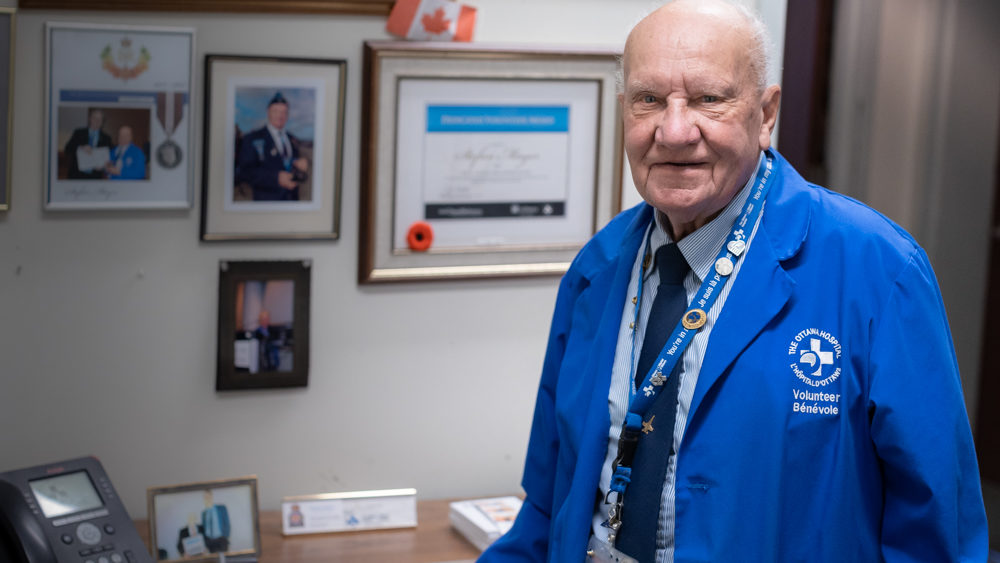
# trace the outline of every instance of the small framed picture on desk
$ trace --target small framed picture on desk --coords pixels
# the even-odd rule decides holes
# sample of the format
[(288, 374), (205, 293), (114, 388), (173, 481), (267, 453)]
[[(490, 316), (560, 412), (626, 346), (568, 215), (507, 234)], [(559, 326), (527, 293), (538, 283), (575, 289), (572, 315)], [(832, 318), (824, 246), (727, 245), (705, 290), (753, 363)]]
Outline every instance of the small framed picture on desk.
[(226, 556), (252, 556), (256, 559), (260, 554), (260, 539), (258, 509), (257, 480), (254, 475), (237, 479), (148, 488), (147, 493), (148, 515), (151, 552), (157, 561), (170, 562), (217, 561), (221, 553)]

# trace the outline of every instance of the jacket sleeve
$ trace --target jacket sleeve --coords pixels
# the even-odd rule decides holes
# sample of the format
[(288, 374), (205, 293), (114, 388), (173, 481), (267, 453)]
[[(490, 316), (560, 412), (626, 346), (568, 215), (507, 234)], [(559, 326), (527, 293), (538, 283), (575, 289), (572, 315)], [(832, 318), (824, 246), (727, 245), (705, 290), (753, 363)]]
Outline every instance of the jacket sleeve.
[(983, 561), (987, 560), (988, 534), (976, 457), (963, 398), (957, 362), (943, 304), (935, 278), (925, 254), (917, 248), (897, 279), (883, 312), (875, 320), (870, 353), (869, 408), (872, 439), (881, 463), (884, 497), (881, 534), (881, 549), (884, 561)]
[(553, 494), (559, 444), (555, 411), (555, 389), (563, 358), (572, 317), (572, 309), (578, 295), (582, 279), (573, 275), (572, 267), (561, 282), (550, 332), (535, 408), (522, 483), (526, 497), (513, 527), (480, 556), (478, 562), (541, 562), (547, 559), (550, 530), (550, 522), (553, 510)]

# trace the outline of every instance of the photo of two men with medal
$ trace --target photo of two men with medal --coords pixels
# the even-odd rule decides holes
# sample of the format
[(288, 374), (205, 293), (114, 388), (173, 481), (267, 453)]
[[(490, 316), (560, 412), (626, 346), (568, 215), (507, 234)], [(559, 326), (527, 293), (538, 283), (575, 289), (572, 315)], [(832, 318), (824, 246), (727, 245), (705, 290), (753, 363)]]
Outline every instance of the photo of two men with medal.
[(193, 30), (188, 28), (140, 29), (132, 26), (94, 25), (46, 22), (47, 67), (50, 71), (46, 94), (46, 209), (92, 209), (187, 208), (191, 204), (193, 170), (191, 157), (191, 101)]

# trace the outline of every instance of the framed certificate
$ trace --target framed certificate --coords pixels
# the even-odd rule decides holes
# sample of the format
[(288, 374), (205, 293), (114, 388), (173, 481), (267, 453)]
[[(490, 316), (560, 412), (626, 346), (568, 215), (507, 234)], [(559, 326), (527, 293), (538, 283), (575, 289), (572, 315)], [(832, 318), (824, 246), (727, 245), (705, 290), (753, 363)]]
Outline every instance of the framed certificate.
[(580, 247), (619, 209), (622, 161), (620, 115), (615, 93), (616, 59), (615, 52), (524, 49), (404, 42), (366, 42), (364, 52), (361, 243), (358, 282), (562, 274)]
[(120, 209), (187, 208), (191, 206), (193, 179), (191, 93), (193, 75), (194, 29), (51, 23), (46, 23), (46, 135), (45, 208), (50, 210), (69, 209)]

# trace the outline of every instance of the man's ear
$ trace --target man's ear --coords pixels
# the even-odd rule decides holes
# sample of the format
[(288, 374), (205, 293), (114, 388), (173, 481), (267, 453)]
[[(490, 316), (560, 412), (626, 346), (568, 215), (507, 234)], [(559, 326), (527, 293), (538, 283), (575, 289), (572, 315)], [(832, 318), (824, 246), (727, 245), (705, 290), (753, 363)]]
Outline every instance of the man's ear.
[(769, 148), (771, 144), (771, 135), (773, 131), (776, 120), (780, 102), (781, 93), (779, 85), (775, 84), (765, 89), (761, 97), (761, 101), (763, 117), (761, 127), (759, 139), (760, 150), (764, 150)]

